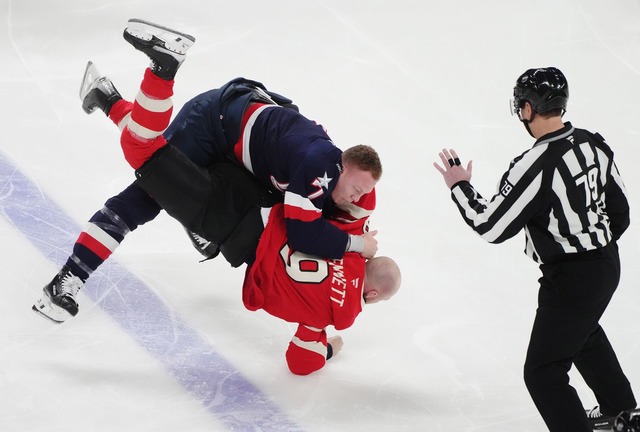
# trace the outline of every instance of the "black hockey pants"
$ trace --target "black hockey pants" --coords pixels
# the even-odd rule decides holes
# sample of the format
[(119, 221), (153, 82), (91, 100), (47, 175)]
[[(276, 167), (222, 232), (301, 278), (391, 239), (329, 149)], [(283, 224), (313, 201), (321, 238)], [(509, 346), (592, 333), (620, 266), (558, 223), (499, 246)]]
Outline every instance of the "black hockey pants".
[(541, 265), (542, 276), (539, 280), (540, 285), (537, 314), (534, 323), (524, 369), (525, 382), (532, 398), (551, 432), (591, 432), (583, 406), (575, 390), (569, 383), (568, 373), (573, 363), (596, 396), (603, 415), (616, 415), (623, 410), (635, 408), (636, 402), (629, 383), (622, 370), (612, 347), (599, 321), (617, 287), (620, 276), (620, 262), (616, 243), (612, 243), (602, 249), (576, 254), (568, 254), (555, 262)]

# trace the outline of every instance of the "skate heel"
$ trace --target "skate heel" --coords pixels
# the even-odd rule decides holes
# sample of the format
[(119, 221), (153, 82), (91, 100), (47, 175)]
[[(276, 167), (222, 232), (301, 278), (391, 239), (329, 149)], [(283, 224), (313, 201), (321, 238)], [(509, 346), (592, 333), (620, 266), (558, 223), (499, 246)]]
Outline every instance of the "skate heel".
[(193, 36), (146, 21), (138, 19), (130, 19), (123, 33), (124, 39), (132, 45), (135, 49), (144, 53), (148, 56), (151, 61), (150, 67), (153, 73), (159, 77), (166, 80), (173, 80), (178, 69), (185, 60), (187, 50), (194, 44), (195, 40)]
[(108, 116), (113, 105), (122, 98), (110, 79), (100, 74), (96, 66), (90, 60), (87, 64), (80, 88), (79, 94), (83, 109), (88, 115), (96, 110), (100, 109)]
[(54, 322), (59, 323), (63, 322), (77, 314), (79, 310), (78, 305), (75, 299), (78, 291), (84, 286), (84, 282), (78, 277), (73, 274), (69, 267), (65, 265), (43, 289), (41, 297), (33, 304), (32, 309)]
[(68, 319), (72, 317), (72, 315), (64, 309), (57, 306), (52, 303), (46, 294), (42, 294), (44, 296), (37, 300), (32, 307), (33, 312), (34, 311), (43, 317), (55, 323), (59, 324), (64, 322)]
[(139, 40), (148, 42), (150, 43), (145, 45), (154, 45), (165, 49), (174, 53), (184, 55), (188, 49), (192, 47), (195, 42), (195, 37), (166, 27), (143, 20), (134, 18), (129, 20), (125, 32)]

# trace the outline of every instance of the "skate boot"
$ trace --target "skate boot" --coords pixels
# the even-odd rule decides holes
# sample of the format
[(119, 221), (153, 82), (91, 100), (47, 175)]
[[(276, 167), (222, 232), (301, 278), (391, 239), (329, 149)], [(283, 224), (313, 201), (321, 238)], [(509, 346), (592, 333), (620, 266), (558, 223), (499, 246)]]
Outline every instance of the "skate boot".
[(186, 228), (185, 229), (194, 247), (204, 258), (202, 261), (206, 261), (215, 258), (220, 252), (218, 245), (193, 232)]
[(159, 77), (166, 80), (173, 80), (179, 67), (185, 59), (187, 50), (194, 44), (195, 40), (193, 36), (176, 31), (162, 26), (138, 19), (129, 19), (128, 25), (123, 34), (124, 39), (132, 45), (138, 50), (146, 54), (151, 60), (151, 70)]
[(640, 412), (639, 408), (634, 410), (626, 411), (622, 411), (616, 418), (613, 425), (613, 431), (618, 432), (640, 432)]
[(99, 108), (108, 116), (110, 110), (114, 103), (123, 98), (120, 95), (109, 78), (100, 75), (99, 71), (90, 60), (87, 64), (81, 85), (79, 95), (82, 102), (82, 108), (88, 114), (90, 114)]
[(593, 430), (602, 430), (611, 431), (613, 427), (616, 416), (606, 416), (601, 413), (599, 405), (590, 410), (585, 410), (590, 424)]
[(65, 265), (55, 277), (43, 289), (43, 294), (41, 298), (37, 300), (32, 309), (55, 322), (60, 323), (74, 316), (78, 313), (78, 305), (75, 299), (77, 292), (84, 286), (84, 282), (70, 271), (69, 267)]

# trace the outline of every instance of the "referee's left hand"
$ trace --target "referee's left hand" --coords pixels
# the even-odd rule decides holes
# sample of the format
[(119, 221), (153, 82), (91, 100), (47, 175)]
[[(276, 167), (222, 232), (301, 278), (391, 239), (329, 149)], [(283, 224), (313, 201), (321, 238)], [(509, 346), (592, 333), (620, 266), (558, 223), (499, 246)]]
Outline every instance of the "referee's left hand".
[(460, 160), (455, 150), (451, 149), (450, 150), (444, 149), (439, 154), (440, 159), (442, 162), (443, 166), (441, 166), (436, 162), (433, 163), (434, 167), (441, 173), (448, 188), (450, 189), (457, 183), (461, 181), (470, 181), (472, 173), (472, 161), (469, 161), (466, 168), (462, 167)]

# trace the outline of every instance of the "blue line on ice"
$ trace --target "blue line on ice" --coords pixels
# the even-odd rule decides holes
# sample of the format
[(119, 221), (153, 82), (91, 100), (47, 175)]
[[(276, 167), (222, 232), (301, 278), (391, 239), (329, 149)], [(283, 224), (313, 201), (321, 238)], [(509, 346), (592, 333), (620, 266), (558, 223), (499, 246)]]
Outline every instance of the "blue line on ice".
[[(232, 430), (243, 430), (292, 431), (301, 430), (270, 399), (239, 373), (229, 362), (170, 310), (162, 302), (148, 286), (115, 261), (109, 260), (94, 273), (83, 291), (85, 295), (95, 302), (120, 325), (122, 329), (152, 356), (158, 360), (175, 379), (225, 425)], [(76, 223), (10, 162), (4, 154), (0, 153), (0, 213), (38, 249), (43, 255), (57, 266), (64, 264), (80, 231)]]

